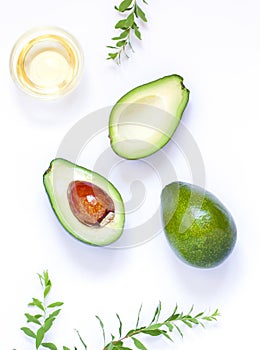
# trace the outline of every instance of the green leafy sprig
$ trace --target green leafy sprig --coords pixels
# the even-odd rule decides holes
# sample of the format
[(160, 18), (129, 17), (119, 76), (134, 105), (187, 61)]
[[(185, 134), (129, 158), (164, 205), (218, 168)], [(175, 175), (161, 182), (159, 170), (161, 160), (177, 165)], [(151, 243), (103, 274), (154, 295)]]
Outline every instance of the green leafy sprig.
[[(45, 342), (45, 337), (46, 335), (53, 325), (53, 324), (60, 312), (63, 302), (57, 301), (58, 302), (47, 303), (47, 298), (49, 294), (52, 287), (51, 281), (49, 277), (48, 271), (44, 271), (43, 274), (38, 274), (39, 279), (42, 287), (43, 287), (43, 296), (42, 301), (36, 298), (32, 298), (32, 300), (28, 305), (29, 307), (34, 309), (36, 311), (33, 313), (25, 313), (25, 318), (26, 316), (28, 326), (20, 328), (28, 337), (29, 337), (34, 339), (35, 345), (35, 349), (39, 349), (40, 345), (41, 346), (48, 349), (54, 350), (58, 350), (55, 344), (49, 342)], [(64, 345), (63, 350), (71, 350)]]
[(111, 341), (106, 344), (105, 341), (105, 334), (104, 325), (100, 318), (98, 317), (102, 330), (104, 342), (104, 346), (103, 350), (131, 350), (133, 349), (125, 345), (125, 342), (131, 340), (136, 349), (147, 350), (147, 348), (140, 339), (136, 338), (142, 334), (148, 335), (153, 337), (162, 336), (166, 337), (168, 340), (173, 341), (172, 336), (173, 331), (176, 330), (183, 338), (183, 334), (181, 330), (180, 323), (191, 328), (197, 325), (204, 327), (206, 322), (216, 321), (220, 315), (217, 308), (214, 312), (208, 314), (204, 312), (196, 313), (193, 312), (193, 306), (187, 314), (178, 311), (178, 306), (175, 307), (171, 315), (163, 321), (159, 320), (161, 312), (161, 301), (157, 307), (151, 322), (146, 326), (139, 326), (141, 310), (142, 306), (140, 307), (135, 328), (130, 330), (123, 335), (122, 334), (122, 322), (118, 314), (116, 314), (119, 322), (119, 331), (118, 329), (119, 336), (117, 340), (113, 334), (111, 336)]
[[(140, 29), (138, 25), (139, 22), (147, 22), (147, 18), (143, 10), (137, 2), (137, 0), (123, 0), (119, 6), (115, 6), (115, 9), (122, 14), (125, 14), (126, 18), (119, 20), (114, 27), (120, 31), (118, 36), (112, 38), (115, 44), (111, 46), (106, 46), (114, 51), (108, 53), (108, 60), (113, 59), (116, 63), (120, 64), (122, 54), (129, 58), (127, 51), (128, 48), (133, 51), (133, 47), (131, 42), (132, 34), (141, 41), (142, 39)], [(142, 0), (143, 3), (147, 4), (146, 0)]]
[[(162, 306), (160, 301), (153, 315), (151, 322), (145, 326), (140, 326), (140, 319), (142, 308), (142, 304), (137, 315), (137, 320), (134, 328), (128, 331), (123, 334), (123, 324), (120, 316), (116, 313), (116, 317), (119, 324), (118, 333), (118, 338), (111, 334), (109, 343), (106, 340), (106, 335), (104, 323), (99, 316), (96, 316), (102, 330), (103, 342), (103, 350), (134, 350), (130, 347), (132, 343), (135, 349), (144, 350), (148, 350), (139, 336), (143, 335), (155, 337), (162, 336), (173, 342), (172, 335), (175, 329), (183, 338), (181, 324), (192, 328), (199, 325), (204, 327), (206, 322), (216, 321), (220, 315), (218, 309), (211, 313), (202, 312), (198, 313), (194, 313), (193, 306), (187, 314), (178, 311), (177, 304), (170, 316), (162, 321), (160, 321)], [(35, 349), (44, 348), (52, 350), (58, 350), (58, 348), (53, 342), (46, 342), (45, 337), (47, 333), (51, 328), (56, 318), (60, 313), (63, 303), (59, 301), (50, 303), (47, 302), (47, 298), (50, 292), (52, 285), (47, 271), (44, 271), (43, 274), (38, 274), (41, 285), (43, 288), (43, 296), (42, 301), (36, 298), (32, 298), (32, 300), (28, 305), (36, 311), (33, 313), (26, 313), (27, 324), (31, 326), (22, 327), (21, 330), (34, 341)], [(80, 333), (76, 330), (82, 349), (87, 350), (88, 348)], [(62, 350), (69, 350), (71, 349), (63, 345)], [(72, 349), (77, 350), (78, 348), (74, 346)]]

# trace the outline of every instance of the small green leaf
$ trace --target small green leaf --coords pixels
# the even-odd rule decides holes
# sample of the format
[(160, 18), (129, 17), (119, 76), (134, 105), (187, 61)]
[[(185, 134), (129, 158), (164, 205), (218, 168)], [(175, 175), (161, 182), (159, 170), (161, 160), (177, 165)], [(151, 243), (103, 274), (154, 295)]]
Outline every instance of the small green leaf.
[(42, 327), (38, 329), (36, 336), (36, 348), (37, 350), (40, 346), (44, 337), (45, 333), (45, 331), (43, 327)]
[(102, 330), (102, 332), (104, 344), (105, 346), (105, 332), (104, 325), (102, 321), (99, 316), (96, 315), (96, 317), (98, 320)]
[(141, 341), (133, 337), (131, 339), (133, 340), (134, 344), (135, 345), (137, 349), (143, 350), (147, 350), (147, 349)]
[(161, 303), (160, 301), (155, 311), (153, 318), (151, 322), (151, 324), (155, 322), (159, 322), (158, 321), (161, 311)]
[(147, 22), (147, 19), (145, 14), (141, 8), (137, 5), (136, 6), (136, 13), (137, 17), (141, 18), (144, 22)]
[(115, 59), (118, 55), (118, 53), (108, 53), (108, 56), (110, 56), (106, 59)]
[(38, 318), (34, 316), (27, 313), (25, 315), (27, 319), (28, 324), (29, 323), (31, 322), (36, 324), (41, 325), (41, 323), (38, 319)]
[(37, 275), (38, 275), (41, 285), (42, 287), (44, 284), (44, 279), (43, 275), (42, 275), (38, 273)]
[(204, 316), (202, 319), (210, 322), (211, 321), (214, 319), (210, 316)]
[(34, 315), (34, 317), (38, 319), (39, 319), (43, 317), (43, 315), (39, 314)]
[(134, 23), (134, 13), (132, 13), (126, 18), (125, 22), (126, 20), (126, 28), (128, 28), (132, 27), (132, 26)]
[(29, 306), (35, 306), (42, 310), (43, 311), (44, 311), (44, 307), (42, 303), (39, 299), (35, 298), (33, 298), (31, 303), (29, 303)]
[(81, 342), (84, 347), (85, 350), (87, 350), (87, 346), (85, 342), (84, 343), (83, 339), (80, 334), (78, 330), (74, 330), (76, 331), (79, 338)]
[(192, 323), (191, 323), (188, 321), (184, 319), (181, 321), (190, 328), (194, 327), (193, 326)]
[(122, 322), (119, 315), (117, 314), (115, 315), (117, 316), (119, 323), (119, 336), (121, 339), (122, 333)]
[[(70, 350), (68, 347), (64, 346), (63, 345), (63, 350)], [(73, 348), (76, 350), (77, 350), (77, 348)]]
[(153, 324), (145, 328), (145, 330), (151, 331), (149, 330), (154, 330), (158, 329), (163, 326), (163, 323), (156, 323), (158, 324)]
[(162, 334), (162, 331), (158, 329), (152, 330), (148, 330), (144, 329), (142, 332), (142, 333), (151, 335), (152, 336), (158, 336)]
[(204, 328), (205, 328), (205, 326), (200, 320), (199, 324)]
[(141, 304), (139, 309), (138, 314), (136, 325), (136, 328), (140, 327), (139, 326), (140, 317), (142, 309), (142, 304)]
[(212, 316), (217, 317), (217, 316), (221, 316), (221, 315), (218, 309), (216, 309), (212, 315)]
[(173, 331), (174, 327), (171, 323), (166, 321), (165, 324), (165, 325), (169, 330), (171, 333)]
[(48, 317), (45, 321), (43, 327), (45, 333), (49, 332), (48, 331), (51, 327), (55, 319), (54, 317)]
[(194, 305), (192, 305), (190, 311), (189, 310), (188, 314), (189, 316), (192, 312), (194, 308)]
[(129, 34), (130, 30), (129, 29), (124, 31), (120, 34), (119, 38), (122, 39), (126, 38)]
[(115, 28), (118, 29), (124, 29), (128, 28), (127, 22), (125, 18), (124, 20), (120, 20), (116, 23)]
[(171, 315), (166, 321), (171, 321), (175, 320), (179, 318), (180, 314), (176, 314), (176, 313), (178, 309), (178, 306), (177, 303), (172, 314)]
[(136, 36), (139, 40), (142, 40), (141, 33), (139, 30), (138, 26), (136, 25), (134, 25), (134, 32)]
[(119, 6), (118, 10), (121, 12), (123, 12), (127, 10), (132, 3), (133, 0), (124, 0)]
[(173, 315), (177, 312), (178, 308), (178, 304), (176, 304), (173, 312)]
[(30, 328), (26, 327), (22, 327), (21, 330), (28, 336), (34, 338), (36, 338), (36, 335)]
[(49, 317), (57, 317), (61, 310), (62, 309), (58, 309), (56, 310), (49, 315)]
[(55, 344), (49, 342), (47, 343), (42, 343), (41, 345), (46, 348), (53, 350), (58, 350)]
[(195, 324), (198, 325), (199, 323), (199, 321), (198, 320), (194, 318), (190, 318), (189, 320), (190, 322)]
[(183, 338), (183, 334), (179, 327), (175, 324), (175, 327), (182, 338)]
[(164, 330), (163, 329), (161, 334), (166, 337), (166, 338), (172, 342), (173, 342), (172, 338), (168, 335), (167, 331)]
[(48, 308), (52, 308), (61, 306), (65, 303), (61, 302), (53, 302), (55, 303), (51, 303), (51, 304), (46, 307)]
[(120, 40), (126, 38), (129, 34), (130, 30), (128, 29), (126, 30), (125, 30), (117, 37), (113, 37), (112, 40)]
[(51, 283), (49, 277), (48, 271), (47, 270), (43, 272), (43, 275), (45, 286), (49, 285)]
[(51, 284), (49, 284), (45, 287), (44, 292), (44, 298), (46, 298), (49, 293), (51, 289)]
[(116, 46), (120, 48), (121, 47), (125, 46), (126, 42), (126, 40), (122, 40), (122, 41), (117, 42)]

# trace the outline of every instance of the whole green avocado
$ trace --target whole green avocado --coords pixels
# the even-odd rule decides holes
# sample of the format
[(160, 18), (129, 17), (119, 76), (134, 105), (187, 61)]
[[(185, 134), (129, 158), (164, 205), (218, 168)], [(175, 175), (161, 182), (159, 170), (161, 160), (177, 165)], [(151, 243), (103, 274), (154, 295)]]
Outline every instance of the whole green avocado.
[(173, 182), (165, 187), (162, 192), (161, 198), (164, 229), (168, 240), (171, 246), (178, 256), (185, 262), (190, 265), (201, 268), (212, 268), (222, 263), (229, 255), (233, 249), (236, 242), (237, 235), (237, 231), (235, 223), (231, 215), (225, 207), (213, 194), (198, 186), (182, 182)]

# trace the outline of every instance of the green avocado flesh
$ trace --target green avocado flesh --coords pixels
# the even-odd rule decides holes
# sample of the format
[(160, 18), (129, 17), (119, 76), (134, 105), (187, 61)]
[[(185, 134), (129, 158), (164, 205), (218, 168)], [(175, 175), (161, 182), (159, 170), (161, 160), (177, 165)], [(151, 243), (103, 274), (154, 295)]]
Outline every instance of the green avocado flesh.
[(121, 235), (123, 230), (125, 218), (124, 209), (124, 205), (120, 194), (114, 186), (106, 179), (102, 176), (96, 173), (63, 159), (58, 158), (52, 161), (48, 170), (44, 173), (43, 178), (44, 185), (52, 207), (58, 219), (65, 229), (76, 238), (85, 243), (98, 246), (102, 246), (110, 244), (117, 240)]
[(170, 245), (179, 257), (185, 262), (193, 266), (203, 268), (209, 268), (217, 266), (225, 260), (232, 251), (236, 241), (237, 232), (233, 218), (221, 202), (212, 194), (206, 191), (201, 187), (181, 182), (173, 182), (165, 187), (162, 192), (161, 198), (164, 228), (168, 240)]
[(146, 84), (138, 87), (125, 94), (114, 106), (110, 114), (109, 127), (109, 133), (111, 146), (115, 153), (124, 158), (129, 159), (137, 159), (146, 157), (160, 150), (171, 138), (179, 124), (188, 101), (189, 97), (189, 92), (183, 84), (183, 78), (177, 75), (171, 75)]

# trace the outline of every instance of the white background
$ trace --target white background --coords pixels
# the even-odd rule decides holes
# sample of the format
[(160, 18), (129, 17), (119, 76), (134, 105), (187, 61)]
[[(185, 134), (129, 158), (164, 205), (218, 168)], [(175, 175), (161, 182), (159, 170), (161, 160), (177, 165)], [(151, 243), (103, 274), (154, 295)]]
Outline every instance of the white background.
[[(119, 312), (127, 327), (134, 326), (138, 307), (143, 301), (143, 321), (150, 319), (159, 300), (163, 302), (163, 314), (168, 315), (177, 302), (185, 312), (194, 303), (196, 311), (219, 308), (222, 316), (218, 323), (209, 325), (206, 329), (185, 330), (184, 340), (176, 335), (174, 349), (245, 349), (251, 344), (254, 348), (258, 345), (259, 280), (259, 137), (260, 25), (259, 20), (260, 6), (258, 0), (180, 1), (176, 0), (150, 1), (146, 11), (149, 23), (142, 28), (143, 43), (134, 42), (135, 53), (120, 66), (105, 60), (110, 39), (115, 33), (113, 26), (119, 18), (113, 7), (114, 1), (63, 0), (21, 1), (2, 1), (0, 17), (0, 45), (1, 185), (1, 242), (0, 247), (1, 295), (1, 350), (16, 350), (34, 349), (34, 345), (18, 329), (25, 324), (24, 314), (31, 297), (41, 297), (36, 273), (48, 268), (53, 284), (52, 300), (60, 299), (66, 303), (50, 337), (56, 344), (71, 346), (78, 343), (73, 328), (78, 328), (89, 345), (89, 349), (102, 349), (102, 337), (94, 315), (102, 317), (109, 333), (117, 329), (115, 312)], [(117, 250), (90, 247), (77, 241), (64, 231), (53, 214), (42, 184), (42, 175), (54, 157), (65, 134), (81, 118), (99, 108), (113, 105), (117, 99), (133, 87), (172, 73), (181, 74), (191, 92), (189, 105), (183, 117), (183, 123), (193, 135), (203, 157), (206, 174), (206, 188), (214, 193), (231, 211), (238, 227), (238, 240), (232, 256), (216, 269), (202, 270), (190, 267), (179, 261), (169, 247), (163, 233), (147, 243), (131, 249)], [(85, 68), (82, 80), (77, 90), (63, 99), (50, 102), (35, 100), (19, 92), (11, 80), (8, 67), (10, 51), (17, 38), (28, 29), (41, 25), (56, 25), (72, 33), (81, 43), (85, 56)], [(190, 180), (191, 172), (186, 170), (181, 154), (175, 157), (171, 158), (180, 180)], [(172, 345), (164, 340), (149, 339), (144, 336), (143, 340), (149, 349), (171, 349)], [(160, 183), (157, 178), (147, 191), (159, 206)], [(124, 199), (129, 197), (132, 178), (125, 188), (118, 183)], [(90, 167), (94, 154), (84, 161), (84, 166)], [(107, 148), (107, 138), (103, 144)]]

